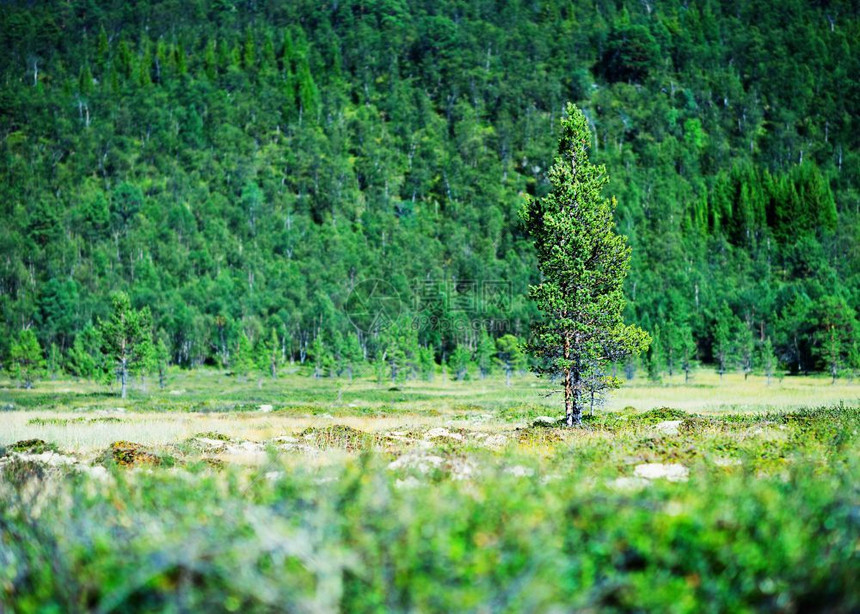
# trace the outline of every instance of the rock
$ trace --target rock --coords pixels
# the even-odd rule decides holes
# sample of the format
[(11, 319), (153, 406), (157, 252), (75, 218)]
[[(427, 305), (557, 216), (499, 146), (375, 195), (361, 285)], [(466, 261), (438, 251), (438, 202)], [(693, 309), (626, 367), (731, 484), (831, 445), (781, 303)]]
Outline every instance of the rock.
[(451, 472), (451, 478), (455, 480), (465, 480), (470, 478), (476, 472), (476, 468), (469, 460), (460, 460), (456, 459), (451, 462), (450, 470)]
[(625, 491), (638, 490), (644, 488), (649, 485), (649, 480), (641, 477), (619, 477), (608, 484), (613, 489)]
[(532, 427), (554, 428), (559, 426), (560, 421), (558, 418), (546, 416), (540, 416), (535, 419), (532, 423)]
[(242, 454), (264, 452), (264, 445), (258, 442), (244, 441), (239, 443), (226, 445), (225, 447), (228, 453), (233, 454)]
[(94, 466), (80, 465), (76, 468), (82, 472), (93, 478), (104, 481), (108, 481), (111, 476), (105, 467), (98, 465)]
[(520, 465), (513, 465), (515, 466), (506, 467), (504, 471), (506, 473), (516, 477), (530, 477), (534, 475), (534, 470), (528, 467)]
[(686, 481), (689, 475), (689, 471), (685, 466), (678, 464), (646, 463), (638, 465), (634, 468), (634, 476), (640, 478), (651, 480), (656, 479), (666, 479), (670, 481)]
[(219, 450), (225, 449), (228, 443), (222, 440), (200, 437), (195, 440), (200, 444), (204, 446), (208, 449)]
[(490, 422), (494, 420), (494, 415), (487, 413), (471, 413), (464, 417), (470, 422), (473, 423), (483, 423)]
[(654, 430), (660, 433), (667, 435), (678, 435), (680, 426), (683, 421), (681, 420), (666, 420), (658, 423), (654, 425)]
[(423, 474), (429, 473), (432, 470), (441, 469), (445, 461), (443, 457), (432, 455), (420, 455), (406, 454), (388, 464), (388, 469), (393, 470), (408, 469), (413, 468)]
[(713, 460), (713, 463), (717, 466), (724, 467), (737, 466), (742, 465), (742, 461), (739, 459), (734, 459), (722, 457), (718, 457)]
[(49, 451), (56, 451), (56, 446), (39, 439), (30, 439), (15, 442), (8, 447), (8, 451), (21, 453), (40, 454)]
[(447, 438), (452, 439), (459, 441), (461, 441), (465, 438), (461, 434), (449, 431), (448, 429), (442, 427), (438, 427), (429, 430), (425, 435), (425, 439)]
[(308, 444), (303, 443), (302, 444), (298, 438), (291, 436), (282, 436), (272, 439), (272, 441), (281, 451), (298, 452), (315, 456), (319, 454), (319, 449)]
[(124, 441), (118, 441), (112, 443), (106, 452), (100, 458), (101, 462), (113, 462), (120, 466), (127, 467), (138, 465), (157, 465), (161, 464), (161, 459), (156, 455), (150, 452), (143, 446), (134, 442)]
[(296, 452), (311, 456), (316, 456), (320, 455), (320, 450), (312, 446), (298, 443), (285, 442), (278, 445), (279, 449), (283, 451)]
[(73, 457), (64, 455), (51, 451), (46, 451), (41, 453), (21, 453), (16, 455), (19, 460), (31, 462), (36, 462), (45, 465), (54, 467), (59, 466), (67, 466), (76, 464), (78, 460)]
[[(384, 439), (394, 442), (400, 442), (408, 444), (414, 443), (417, 441), (410, 437), (405, 433), (395, 431), (391, 431), (383, 434)], [(423, 443), (429, 443), (428, 441)]]
[(403, 479), (399, 479), (395, 480), (394, 487), (397, 489), (412, 489), (420, 487), (421, 483), (418, 479), (413, 476), (409, 476)]
[(335, 424), (330, 426), (318, 427), (308, 427), (298, 435), (302, 439), (320, 448), (343, 448), (349, 451), (356, 451), (369, 444), (372, 439), (372, 435), (346, 425)]
[(487, 448), (496, 449), (502, 448), (506, 445), (508, 441), (506, 435), (496, 434), (494, 435), (488, 435), (481, 443), (481, 445)]
[(272, 412), (273, 410), (273, 406), (269, 404), (264, 404), (259, 406), (259, 411), (266, 413)]

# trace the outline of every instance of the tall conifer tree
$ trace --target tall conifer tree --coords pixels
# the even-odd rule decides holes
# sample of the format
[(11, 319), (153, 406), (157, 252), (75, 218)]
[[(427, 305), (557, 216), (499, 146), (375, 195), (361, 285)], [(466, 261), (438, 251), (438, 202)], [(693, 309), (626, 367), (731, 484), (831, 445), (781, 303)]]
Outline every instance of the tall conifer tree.
[(543, 282), (530, 288), (530, 294), (544, 317), (532, 327), (533, 336), (527, 347), (536, 359), (535, 372), (561, 378), (563, 386), (566, 425), (571, 426), (581, 423), (584, 390), (593, 371), (606, 379), (605, 389), (617, 387), (618, 380), (605, 375), (605, 364), (645, 350), (649, 342), (648, 334), (638, 327), (624, 324), (622, 314), (625, 303), (622, 286), (628, 271), (631, 251), (624, 237), (615, 233), (613, 215), (617, 203), (601, 195), (608, 179), (604, 167), (593, 165), (587, 158), (591, 137), (584, 114), (572, 104), (568, 104), (561, 126), (558, 154), (548, 175), (553, 189), (546, 197), (528, 200), (521, 216), (533, 237)]

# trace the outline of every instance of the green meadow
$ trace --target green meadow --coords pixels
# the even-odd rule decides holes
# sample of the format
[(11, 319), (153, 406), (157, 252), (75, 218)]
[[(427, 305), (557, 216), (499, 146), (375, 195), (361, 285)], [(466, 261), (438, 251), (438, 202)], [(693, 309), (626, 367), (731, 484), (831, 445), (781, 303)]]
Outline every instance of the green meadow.
[(35, 390), (0, 389), (0, 606), (11, 612), (297, 611), (535, 612), (570, 611), (741, 612), (855, 611), (860, 605), (858, 584), (860, 383), (811, 377), (774, 379), (699, 371), (687, 385), (681, 378), (629, 382), (574, 429), (556, 426), (561, 401), (546, 382), (530, 376), (456, 382), (445, 376), (393, 385), (370, 378), (337, 381), (300, 374), (241, 381), (214, 369), (171, 373), (166, 388), (138, 380), (123, 402), (103, 386), (69, 380), (42, 382)]

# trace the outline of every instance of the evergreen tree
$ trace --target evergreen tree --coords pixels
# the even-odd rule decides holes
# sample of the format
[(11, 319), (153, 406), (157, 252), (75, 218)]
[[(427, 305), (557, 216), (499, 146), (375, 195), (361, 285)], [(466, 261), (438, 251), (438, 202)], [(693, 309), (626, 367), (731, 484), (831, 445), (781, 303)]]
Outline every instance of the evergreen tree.
[(96, 61), (101, 75), (103, 75), (105, 66), (108, 60), (109, 52), (109, 42), (108, 37), (103, 25), (99, 29), (98, 39), (97, 42)]
[(352, 380), (356, 373), (360, 365), (364, 360), (364, 356), (358, 336), (353, 331), (347, 334), (344, 340), (342, 353), (343, 355), (343, 365), (348, 378)]
[(773, 374), (777, 365), (777, 361), (770, 337), (768, 335), (759, 347), (760, 353), (759, 361), (766, 378), (768, 386), (770, 385)]
[(166, 385), (166, 376), (170, 358), (169, 350), (163, 336), (159, 336), (158, 340), (154, 347), (153, 358), (155, 369), (158, 376), (159, 388), (163, 390)]
[(222, 368), (226, 368), (231, 362), (231, 354), (230, 345), (228, 342), (228, 333), (231, 323), (226, 316), (220, 314), (214, 317), (214, 323), (217, 330), (217, 334), (215, 354)]
[(123, 399), (127, 397), (127, 386), (129, 375), (136, 373), (146, 366), (151, 357), (152, 341), (152, 321), (148, 306), (138, 311), (132, 308), (128, 295), (122, 292), (117, 292), (112, 295), (112, 312), (108, 319), (100, 324), (100, 335), (102, 343), (102, 351), (108, 362), (113, 368), (113, 374), (120, 380), (121, 388), (120, 394)]
[(680, 359), (682, 340), (679, 327), (674, 321), (668, 321), (662, 331), (665, 337), (665, 342), (663, 345), (665, 352), (665, 363), (669, 377), (673, 377), (676, 364)]
[(253, 33), (249, 28), (246, 32), (243, 45), (242, 60), (243, 68), (249, 72), (253, 72), (256, 67), (256, 44), (254, 40)]
[(271, 334), (267, 340), (261, 344), (261, 351), (259, 363), (261, 371), (268, 373), (272, 379), (276, 378), (282, 355), (280, 341), (276, 330), (273, 326), (271, 330)]
[(858, 373), (860, 370), (860, 339), (855, 338), (848, 350), (848, 365), (850, 369), (850, 376), (852, 379), (857, 377)]
[(714, 357), (716, 361), (721, 380), (726, 370), (727, 366), (731, 361), (734, 355), (733, 334), (733, 322), (735, 318), (726, 302), (724, 300), (718, 312), (715, 320), (713, 332), (714, 344)]
[(755, 359), (755, 340), (751, 329), (742, 322), (737, 331), (735, 344), (738, 361), (745, 380), (748, 378), (749, 374), (753, 371)]
[(625, 238), (615, 233), (613, 215), (617, 202), (602, 197), (601, 193), (607, 181), (605, 169), (590, 163), (587, 152), (592, 138), (582, 111), (568, 103), (567, 117), (562, 120), (558, 154), (549, 174), (552, 190), (546, 197), (529, 200), (523, 212), (523, 218), (534, 241), (543, 282), (531, 288), (530, 294), (544, 317), (533, 326), (533, 339), (527, 347), (538, 360), (535, 370), (540, 374), (559, 375), (563, 381), (566, 425), (580, 424), (583, 404), (582, 396), (589, 376), (601, 372), (606, 363), (620, 360), (647, 348), (649, 337), (642, 329), (623, 323), (622, 315), (625, 304), (622, 285), (629, 269), (630, 251)]
[(685, 383), (689, 383), (691, 376), (691, 372), (694, 368), (697, 355), (697, 346), (690, 326), (686, 324), (680, 328), (680, 347), (681, 367), (685, 375)]
[(422, 378), (426, 381), (432, 381), (436, 369), (436, 365), (432, 349), (426, 346), (419, 346), (418, 350), (417, 359), (419, 372)]
[(665, 366), (665, 355), (663, 341), (664, 336), (659, 326), (655, 326), (653, 333), (653, 339), (648, 351), (648, 358), (647, 363), (649, 379), (656, 382), (660, 381), (662, 376), (663, 370)]
[(375, 352), (374, 361), (374, 370), (377, 383), (382, 384), (390, 373), (390, 368), (387, 359), (387, 352), (385, 346), (379, 346)]
[(469, 378), (469, 369), (471, 362), (471, 353), (465, 346), (458, 345), (449, 357), (449, 366), (452, 370), (457, 381), (463, 381)]
[(821, 340), (820, 343), (819, 353), (827, 368), (834, 384), (835, 384), (840, 372), (842, 365), (843, 344), (835, 326), (830, 326), (819, 336)]
[(88, 379), (93, 378), (100, 368), (101, 348), (102, 344), (99, 330), (90, 323), (80, 332), (76, 336), (72, 346), (67, 353), (65, 364), (65, 370), (73, 376)]
[(300, 114), (300, 118), (315, 119), (320, 103), (320, 95), (319, 90), (312, 76), (311, 70), (306, 55), (301, 55), (297, 63), (296, 71), (296, 96)]
[(204, 61), (205, 73), (208, 79), (214, 82), (217, 77), (218, 65), (216, 54), (216, 43), (214, 38), (211, 38), (207, 43), (204, 53)]
[(35, 380), (44, 375), (46, 365), (44, 356), (35, 333), (32, 329), (24, 329), (18, 336), (11, 346), (9, 360), (9, 371), (12, 378), (20, 381), (22, 386), (26, 389), (31, 389)]
[(389, 375), (392, 383), (405, 380), (406, 376), (407, 352), (407, 343), (404, 332), (401, 328), (398, 323), (383, 332), (383, 343), (385, 344), (387, 361), (389, 366)]
[(816, 343), (815, 353), (830, 375), (834, 384), (844, 368), (849, 365), (849, 355), (857, 339), (859, 328), (853, 310), (841, 296), (825, 296), (817, 307), (818, 328), (814, 336)]
[(62, 358), (62, 354), (56, 343), (51, 343), (48, 350), (47, 362), (46, 363), (48, 373), (51, 379), (56, 379), (58, 373), (61, 369)]
[(492, 369), (496, 352), (496, 346), (493, 340), (483, 327), (479, 336), (475, 354), (476, 361), (481, 379), (485, 378), (492, 373)]
[(326, 345), (323, 341), (322, 331), (315, 336), (311, 346), (311, 358), (313, 362), (313, 377), (318, 378), (322, 378), (330, 368), (332, 362), (330, 354)]
[(234, 373), (244, 380), (249, 374), (254, 366), (253, 347), (244, 329), (238, 339), (237, 344), (232, 357), (232, 369)]
[(510, 387), (512, 374), (516, 371), (523, 370), (525, 363), (525, 357), (521, 349), (519, 341), (514, 335), (507, 334), (496, 340), (497, 360), (504, 370), (506, 379), (506, 385)]
[(584, 397), (589, 405), (589, 415), (593, 417), (595, 405), (601, 405), (605, 400), (605, 393), (610, 390), (617, 388), (620, 383), (615, 376), (605, 372), (606, 365), (595, 364), (585, 371), (584, 382), (584, 389), (585, 393)]

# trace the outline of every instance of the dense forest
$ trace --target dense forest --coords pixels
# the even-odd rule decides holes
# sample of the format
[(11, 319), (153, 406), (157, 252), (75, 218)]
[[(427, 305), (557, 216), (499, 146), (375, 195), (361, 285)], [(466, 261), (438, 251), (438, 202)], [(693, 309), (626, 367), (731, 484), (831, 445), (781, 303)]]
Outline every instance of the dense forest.
[[(126, 291), (135, 309), (149, 308), (155, 337), (168, 362), (186, 367), (210, 364), (241, 370), (251, 355), (314, 365), (316, 375), (352, 373), (353, 363), (385, 362), (403, 377), (449, 363), (460, 377), (511, 360), (537, 312), (525, 296), (538, 275), (534, 248), (517, 216), (527, 195), (545, 195), (564, 105), (571, 100), (584, 110), (594, 135), (590, 157), (606, 167), (618, 205), (615, 222), (634, 248), (625, 314), (654, 337), (648, 354), (625, 370), (658, 377), (704, 361), (724, 370), (843, 373), (860, 368), (860, 119), (860, 20), (856, 2), (739, 0), (686, 2), (428, 0), (144, 1), (0, 2), (0, 361), (35, 341), (51, 368), (89, 377), (101, 348), (98, 323), (108, 321), (113, 291)], [(357, 285), (378, 278), (399, 298), (399, 316), (386, 327), (362, 329), (350, 317), (349, 301)], [(504, 289), (498, 300), (483, 300), (486, 288)]]

